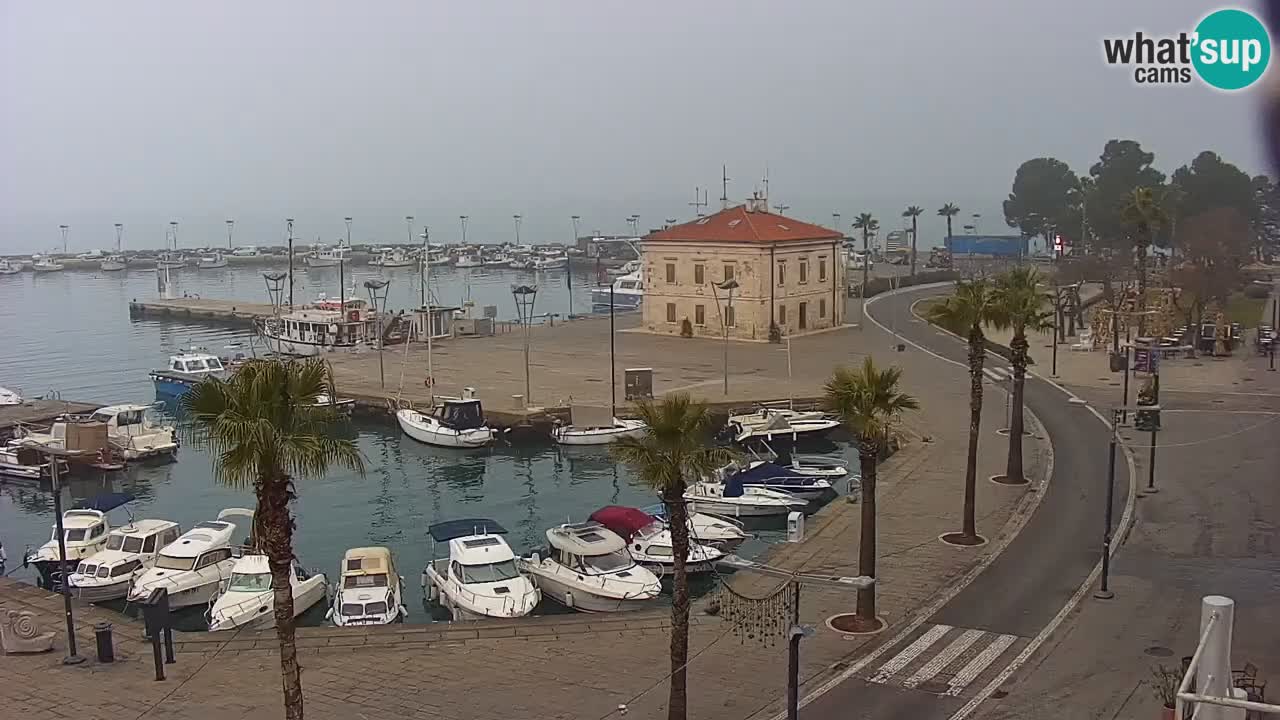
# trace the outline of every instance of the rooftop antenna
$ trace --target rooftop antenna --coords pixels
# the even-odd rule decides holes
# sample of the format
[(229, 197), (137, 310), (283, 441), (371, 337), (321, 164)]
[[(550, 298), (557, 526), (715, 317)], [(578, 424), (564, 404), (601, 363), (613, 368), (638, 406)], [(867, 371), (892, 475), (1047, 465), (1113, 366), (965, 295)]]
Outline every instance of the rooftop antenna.
[(722, 210), (728, 208), (727, 185), (730, 179), (727, 176), (727, 166), (722, 164), (722, 195), (720, 199), (721, 200)]
[(767, 201), (769, 196), (769, 183), (768, 168), (767, 163), (764, 170), (764, 175), (762, 180), (764, 188), (764, 198), (766, 202), (765, 204), (767, 209), (768, 203)]
[(704, 214), (702, 208), (705, 208), (708, 204), (705, 198), (705, 192), (699, 187), (695, 185), (695, 200), (687, 204), (695, 208), (695, 217), (700, 217)]
[[(787, 210), (791, 208), (791, 205), (782, 204), (778, 204), (773, 206), (778, 214), (781, 215)], [(766, 197), (766, 209), (767, 207), (767, 195)]]

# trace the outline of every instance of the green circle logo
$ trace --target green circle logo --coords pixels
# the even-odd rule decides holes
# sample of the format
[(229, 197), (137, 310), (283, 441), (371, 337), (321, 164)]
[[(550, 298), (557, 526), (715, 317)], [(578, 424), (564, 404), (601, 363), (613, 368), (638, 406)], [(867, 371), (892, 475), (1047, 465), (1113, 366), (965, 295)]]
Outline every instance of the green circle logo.
[(1201, 79), (1214, 88), (1231, 91), (1249, 87), (1264, 74), (1270, 59), (1270, 38), (1263, 24), (1250, 13), (1236, 9), (1222, 9), (1209, 14), (1196, 27), (1192, 62)]

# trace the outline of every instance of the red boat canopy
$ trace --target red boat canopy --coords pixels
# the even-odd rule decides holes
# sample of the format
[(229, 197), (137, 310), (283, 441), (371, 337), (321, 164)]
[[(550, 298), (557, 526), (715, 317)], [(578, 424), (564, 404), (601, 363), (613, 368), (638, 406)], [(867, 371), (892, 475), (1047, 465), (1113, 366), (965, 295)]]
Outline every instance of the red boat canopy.
[(589, 519), (599, 523), (628, 541), (640, 530), (657, 521), (656, 518), (638, 509), (620, 506), (606, 506), (591, 514)]

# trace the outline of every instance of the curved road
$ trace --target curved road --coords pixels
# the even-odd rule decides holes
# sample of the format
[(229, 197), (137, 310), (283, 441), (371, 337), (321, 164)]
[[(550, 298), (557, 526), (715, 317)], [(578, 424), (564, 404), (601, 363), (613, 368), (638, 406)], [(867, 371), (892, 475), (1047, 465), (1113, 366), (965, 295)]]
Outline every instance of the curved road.
[[(913, 720), (946, 720), (962, 708), (1049, 623), (1084, 582), (1100, 558), (1104, 519), (1109, 429), (1083, 406), (1069, 404), (1063, 391), (1038, 378), (1027, 377), (1025, 403), (1040, 420), (1054, 444), (1054, 465), (1046, 497), (1014, 541), (966, 588), (924, 622), (917, 631), (886, 651), (873, 663), (808, 704), (800, 715), (809, 720), (860, 718), (909, 718)], [(911, 305), (922, 298), (950, 293), (950, 287), (900, 292), (871, 300), (868, 313), (882, 325), (897, 327), (898, 335), (943, 357), (965, 363), (966, 348), (960, 341), (912, 318)], [(1127, 496), (1128, 470), (1122, 454), (1117, 457), (1113, 523), (1118, 521)], [(987, 367), (1008, 367), (1005, 359), (988, 356)], [(1003, 438), (987, 436), (981, 442), (1004, 442)], [(956, 468), (963, 468), (963, 457), (955, 458)], [(908, 352), (922, 352), (908, 345)]]

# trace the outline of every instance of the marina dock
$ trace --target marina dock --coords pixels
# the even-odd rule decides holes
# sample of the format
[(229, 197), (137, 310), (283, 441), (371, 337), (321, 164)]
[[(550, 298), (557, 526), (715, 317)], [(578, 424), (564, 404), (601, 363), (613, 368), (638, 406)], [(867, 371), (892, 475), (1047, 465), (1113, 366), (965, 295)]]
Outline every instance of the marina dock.
[(47, 424), (60, 414), (86, 413), (97, 409), (100, 405), (51, 399), (25, 400), (22, 405), (0, 406), (0, 436), (6, 435), (19, 424)]
[(177, 319), (187, 321), (201, 321), (219, 323), (231, 326), (243, 326), (252, 325), (256, 320), (272, 315), (272, 308), (271, 304), (189, 297), (143, 301), (132, 300), (129, 304), (130, 317), (151, 319), (158, 318)]

